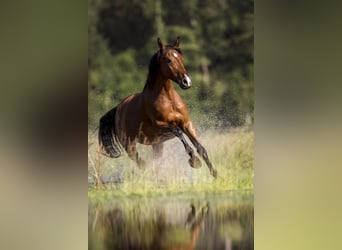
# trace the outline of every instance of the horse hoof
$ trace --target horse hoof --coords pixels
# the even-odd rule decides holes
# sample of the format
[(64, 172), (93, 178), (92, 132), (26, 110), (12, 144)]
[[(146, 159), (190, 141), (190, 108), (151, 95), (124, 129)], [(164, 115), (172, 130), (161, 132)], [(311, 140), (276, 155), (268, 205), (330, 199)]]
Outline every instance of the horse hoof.
[(189, 159), (189, 163), (191, 167), (197, 169), (202, 167), (202, 164), (198, 157), (194, 156), (194, 157)]

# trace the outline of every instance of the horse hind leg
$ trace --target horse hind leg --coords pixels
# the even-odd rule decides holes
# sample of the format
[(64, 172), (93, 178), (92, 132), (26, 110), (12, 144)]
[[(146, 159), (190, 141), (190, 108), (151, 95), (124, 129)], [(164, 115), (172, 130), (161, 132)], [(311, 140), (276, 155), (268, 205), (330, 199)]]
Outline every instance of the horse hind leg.
[(153, 159), (156, 160), (160, 160), (162, 158), (163, 150), (163, 143), (156, 143), (158, 144), (154, 144), (152, 145), (153, 155)]
[(158, 143), (156, 144), (152, 144), (153, 160), (153, 166), (155, 167), (159, 167), (164, 165), (164, 161), (162, 157), (163, 155), (163, 143)]
[(129, 158), (136, 162), (139, 168), (144, 169), (146, 165), (146, 163), (139, 155), (136, 148), (136, 144), (129, 144), (125, 146), (125, 149), (127, 153)]

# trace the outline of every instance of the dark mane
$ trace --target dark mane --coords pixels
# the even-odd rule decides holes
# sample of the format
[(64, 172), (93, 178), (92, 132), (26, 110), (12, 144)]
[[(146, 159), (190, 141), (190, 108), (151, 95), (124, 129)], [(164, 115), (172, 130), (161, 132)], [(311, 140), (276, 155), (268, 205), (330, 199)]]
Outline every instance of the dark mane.
[(159, 51), (155, 53), (150, 60), (148, 72), (147, 78), (145, 83), (144, 90), (147, 88), (149, 88), (155, 80), (158, 69), (159, 68), (158, 57), (160, 53), (160, 51)]
[(150, 60), (147, 78), (145, 84), (143, 91), (144, 90), (147, 88), (150, 88), (155, 80), (159, 67), (159, 65), (158, 58), (166, 52), (164, 51), (167, 51), (171, 49), (175, 50), (180, 54), (182, 55), (182, 50), (181, 52), (180, 48), (174, 47), (170, 45), (166, 45), (164, 50), (159, 50), (154, 54)]

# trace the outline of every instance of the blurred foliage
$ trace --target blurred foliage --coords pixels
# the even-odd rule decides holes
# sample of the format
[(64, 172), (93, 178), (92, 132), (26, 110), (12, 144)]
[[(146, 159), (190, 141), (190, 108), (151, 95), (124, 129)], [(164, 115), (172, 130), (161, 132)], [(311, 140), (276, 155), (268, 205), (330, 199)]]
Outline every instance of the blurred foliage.
[(175, 0), (146, 0), (142, 1), (106, 0), (97, 1), (89, 0), (88, 5), (89, 60), (88, 82), (89, 114), (88, 123), (90, 128), (96, 128), (99, 119), (106, 111), (115, 106), (126, 96), (142, 90), (146, 79), (150, 58), (157, 49), (156, 40), (158, 36), (166, 43), (172, 42), (177, 36), (181, 37), (181, 46), (184, 55), (185, 65), (193, 80), (193, 87), (186, 91), (180, 90), (179, 86), (174, 85), (189, 107), (193, 120), (203, 126), (223, 127), (238, 126), (253, 123), (254, 117), (253, 53), (254, 27), (254, 4), (253, 0), (240, 1), (236, 0), (191, 0), (187, 1)]

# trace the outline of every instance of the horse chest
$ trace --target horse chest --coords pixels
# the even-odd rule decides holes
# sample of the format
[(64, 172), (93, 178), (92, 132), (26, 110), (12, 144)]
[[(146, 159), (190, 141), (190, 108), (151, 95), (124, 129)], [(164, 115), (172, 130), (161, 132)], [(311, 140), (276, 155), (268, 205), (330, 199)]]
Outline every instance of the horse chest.
[(168, 100), (163, 102), (163, 105), (155, 105), (154, 108), (156, 116), (156, 120), (170, 124), (175, 125), (174, 123), (178, 123), (184, 119), (184, 113), (183, 115), (182, 105), (178, 103), (173, 101)]

